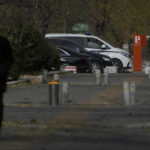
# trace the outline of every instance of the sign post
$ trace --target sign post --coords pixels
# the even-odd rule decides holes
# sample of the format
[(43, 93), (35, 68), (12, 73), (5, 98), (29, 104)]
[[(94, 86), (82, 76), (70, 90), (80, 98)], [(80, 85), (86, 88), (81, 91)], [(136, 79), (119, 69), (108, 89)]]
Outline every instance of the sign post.
[(146, 36), (144, 35), (134, 35), (134, 41), (133, 39), (134, 45), (133, 43), (134, 48), (133, 55), (133, 70), (136, 71), (142, 71), (142, 46), (146, 46)]

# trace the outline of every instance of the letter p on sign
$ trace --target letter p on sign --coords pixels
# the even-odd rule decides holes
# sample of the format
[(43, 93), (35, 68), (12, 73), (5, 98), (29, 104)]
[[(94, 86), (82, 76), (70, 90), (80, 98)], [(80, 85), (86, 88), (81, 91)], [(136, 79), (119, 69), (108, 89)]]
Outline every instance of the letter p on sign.
[(135, 39), (134, 37), (135, 41), (134, 43), (135, 45), (136, 46), (140, 46), (141, 44), (141, 36), (139, 35), (135, 35)]

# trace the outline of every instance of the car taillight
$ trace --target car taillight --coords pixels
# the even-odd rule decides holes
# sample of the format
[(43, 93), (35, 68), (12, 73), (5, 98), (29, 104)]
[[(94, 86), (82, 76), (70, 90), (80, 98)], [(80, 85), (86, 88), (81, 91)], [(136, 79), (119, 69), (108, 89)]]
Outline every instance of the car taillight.
[(88, 61), (87, 57), (86, 56), (82, 56), (82, 58), (84, 61)]

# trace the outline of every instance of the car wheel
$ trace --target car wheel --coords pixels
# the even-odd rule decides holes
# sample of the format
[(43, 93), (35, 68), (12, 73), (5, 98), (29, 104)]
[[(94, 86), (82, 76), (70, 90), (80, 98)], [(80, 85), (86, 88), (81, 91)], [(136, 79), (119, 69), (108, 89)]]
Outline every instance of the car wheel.
[(113, 59), (113, 66), (116, 66), (117, 68), (117, 70), (118, 72), (121, 71), (122, 67), (123, 68), (122, 62), (118, 59)]
[(71, 66), (70, 65), (69, 63), (63, 63), (62, 65), (61, 63), (60, 70), (61, 71), (65, 71), (65, 67), (67, 66)]
[(97, 70), (99, 69), (101, 72), (102, 74), (103, 72), (103, 67), (100, 63), (96, 61), (92, 61), (91, 64), (91, 72), (93, 73)]

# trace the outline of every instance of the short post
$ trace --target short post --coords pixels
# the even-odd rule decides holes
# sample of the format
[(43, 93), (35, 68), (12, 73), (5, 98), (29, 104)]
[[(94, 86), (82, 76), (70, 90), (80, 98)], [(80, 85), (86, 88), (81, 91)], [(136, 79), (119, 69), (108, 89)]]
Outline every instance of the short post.
[(130, 99), (131, 105), (134, 105), (135, 103), (135, 97), (136, 89), (136, 85), (134, 81), (131, 81), (130, 84)]
[(54, 74), (54, 79), (55, 81), (59, 81), (59, 77), (60, 78), (58, 74)]
[(65, 103), (68, 101), (69, 101), (69, 86), (68, 82), (64, 81), (63, 83), (62, 81), (62, 102)]
[(43, 72), (42, 82), (45, 83), (49, 82), (48, 81), (48, 71), (44, 69)]
[(108, 79), (109, 73), (108, 75), (108, 70), (107, 67), (104, 71), (104, 85), (107, 85), (108, 83)]
[(59, 82), (57, 81), (52, 81), (48, 83), (49, 85), (49, 105), (50, 105), (54, 106), (59, 105)]
[(98, 68), (95, 72), (96, 78), (96, 85), (100, 85), (101, 81), (101, 73), (99, 69)]
[(125, 81), (123, 83), (123, 89), (124, 101), (126, 106), (130, 106), (130, 95), (129, 86), (129, 82)]
[(148, 73), (148, 78), (150, 82), (150, 70)]

